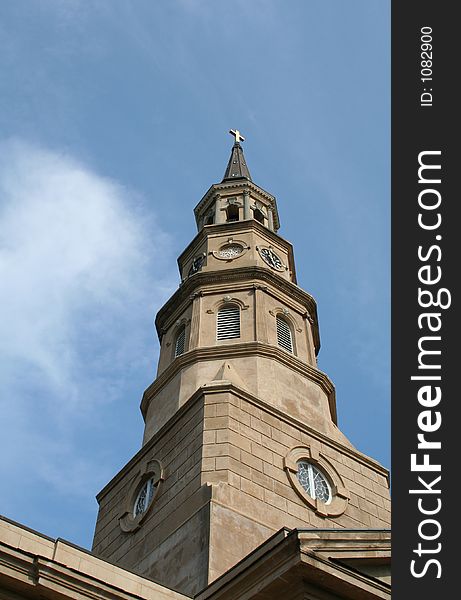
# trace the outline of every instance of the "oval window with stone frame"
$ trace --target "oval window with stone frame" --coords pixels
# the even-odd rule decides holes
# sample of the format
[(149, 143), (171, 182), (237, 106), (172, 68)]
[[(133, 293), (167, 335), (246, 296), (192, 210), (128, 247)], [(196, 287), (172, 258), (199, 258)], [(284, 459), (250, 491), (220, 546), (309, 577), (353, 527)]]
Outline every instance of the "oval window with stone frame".
[(134, 479), (126, 496), (125, 503), (125, 507), (119, 519), (120, 528), (126, 533), (133, 532), (140, 528), (150, 512), (152, 507), (160, 492), (161, 483), (164, 479), (163, 469), (161, 463), (155, 459), (151, 459), (143, 462), (140, 466), (137, 475)]
[(243, 247), (239, 244), (229, 244), (224, 246), (220, 249), (218, 253), (220, 258), (228, 260), (231, 260), (243, 253)]
[(228, 262), (237, 259), (241, 257), (249, 250), (249, 246), (245, 241), (241, 240), (236, 240), (232, 238), (228, 238), (226, 242), (215, 250), (210, 253), (218, 260)]
[(318, 448), (316, 443), (311, 446), (296, 446), (290, 450), (284, 460), (284, 469), (293, 488), (306, 505), (315, 511), (319, 516), (332, 517), (340, 516), (346, 510), (350, 494), (346, 488), (342, 478), (331, 462)]

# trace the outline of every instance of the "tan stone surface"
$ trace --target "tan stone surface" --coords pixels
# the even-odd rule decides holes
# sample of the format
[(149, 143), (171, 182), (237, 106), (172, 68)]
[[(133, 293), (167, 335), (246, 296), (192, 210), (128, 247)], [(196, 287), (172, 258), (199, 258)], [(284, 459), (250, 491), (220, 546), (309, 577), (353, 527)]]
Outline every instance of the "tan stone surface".
[(53, 556), (55, 545), (54, 541), (44, 536), (41, 536), (34, 532), (17, 524), (11, 522), (0, 517), (0, 538), (2, 543), (14, 548), (26, 552), (36, 553), (45, 558), (51, 559)]
[(247, 347), (242, 343), (233, 343), (217, 352), (204, 355), (197, 362), (193, 357), (183, 356), (181, 361), (184, 366), (172, 372), (170, 377), (165, 378), (163, 385), (158, 384), (153, 394), (148, 391), (145, 396), (146, 420), (144, 444), (150, 439), (201, 386), (212, 383), (222, 369), (224, 363), (228, 363), (237, 376), (229, 375), (229, 380), (240, 381), (240, 387), (293, 417), (308, 422), (311, 426), (346, 444), (350, 444), (334, 423), (332, 419), (331, 410), (333, 387), (328, 387), (328, 379), (316, 369), (306, 370), (301, 362), (279, 349), (275, 350), (268, 347)]
[(7, 598), (29, 597), (34, 598), (65, 598), (80, 599), (93, 597), (118, 598), (142, 598), (148, 600), (179, 600), (187, 597), (98, 558), (87, 551), (62, 540), (53, 540), (0, 517), (0, 595)]
[[(136, 470), (136, 460), (107, 488), (100, 498), (101, 507), (95, 539), (95, 551), (127, 567), (163, 582), (168, 581), (188, 593), (195, 593), (209, 581), (221, 574), (281, 528), (388, 528), (390, 520), (387, 472), (375, 462), (339, 440), (313, 428), (221, 379), (201, 388), (180, 410), (174, 423), (166, 426), (145, 445), (137, 460), (142, 462), (144, 455), (160, 460), (165, 470), (165, 482), (151, 513), (139, 531), (124, 535), (118, 527), (117, 512), (122, 497), (128, 493), (131, 476)], [(334, 518), (318, 514), (301, 498), (291, 484), (284, 466), (286, 457), (293, 447), (314, 447), (336, 471), (349, 497), (345, 512)]]

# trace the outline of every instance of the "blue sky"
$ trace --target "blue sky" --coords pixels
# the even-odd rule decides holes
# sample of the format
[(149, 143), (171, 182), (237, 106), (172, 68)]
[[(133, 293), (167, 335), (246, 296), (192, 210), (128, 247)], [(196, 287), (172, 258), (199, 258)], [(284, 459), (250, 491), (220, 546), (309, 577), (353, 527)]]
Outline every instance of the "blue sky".
[(389, 467), (390, 457), (390, 284), (389, 269), (390, 255), (390, 6), (387, 0), (136, 0), (17, 0), (0, 4), (0, 340), (1, 417), (0, 478), (2, 485), (0, 512), (46, 534), (90, 547), (97, 510), (95, 495), (140, 447), (143, 425), (139, 405), (142, 393), (155, 377), (158, 348), (153, 322), (157, 310), (179, 284), (175, 259), (196, 233), (192, 209), (212, 183), (221, 181), (232, 144), (229, 128), (238, 128), (246, 137), (245, 154), (254, 182), (276, 195), (281, 219), (280, 234), (294, 244), (299, 284), (317, 299), (322, 343), (318, 365), (336, 384), (339, 425), (357, 448)]

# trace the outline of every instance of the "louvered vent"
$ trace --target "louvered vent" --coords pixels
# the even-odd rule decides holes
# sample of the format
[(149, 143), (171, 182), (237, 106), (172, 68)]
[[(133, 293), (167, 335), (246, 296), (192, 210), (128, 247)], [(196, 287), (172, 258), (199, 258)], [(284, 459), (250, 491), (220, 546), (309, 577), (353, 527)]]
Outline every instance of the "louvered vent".
[(288, 324), (284, 319), (277, 316), (276, 320), (277, 334), (277, 339), (278, 345), (287, 351), (293, 354), (293, 348), (292, 335), (291, 330)]
[(240, 337), (240, 309), (236, 306), (227, 306), (220, 309), (217, 314), (217, 340), (231, 339)]
[(175, 357), (179, 356), (183, 354), (185, 349), (185, 327), (183, 326), (179, 332), (176, 338), (175, 351)]

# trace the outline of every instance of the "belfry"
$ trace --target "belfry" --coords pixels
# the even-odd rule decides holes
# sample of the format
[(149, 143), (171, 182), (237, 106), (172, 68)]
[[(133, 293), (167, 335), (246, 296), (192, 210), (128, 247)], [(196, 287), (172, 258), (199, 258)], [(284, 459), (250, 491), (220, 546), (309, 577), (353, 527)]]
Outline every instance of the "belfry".
[[(259, 568), (275, 574), (277, 548), (292, 543), (318, 558), (284, 579), (300, 591), (305, 584), (329, 586), (330, 597), (385, 598), (388, 582), (390, 505), (388, 471), (353, 447), (337, 425), (335, 388), (328, 376), (316, 367), (320, 342), (316, 303), (311, 295), (298, 286), (292, 245), (278, 234), (280, 223), (276, 198), (253, 181), (242, 148), (243, 137), (238, 130), (230, 130), (235, 139), (222, 181), (211, 186), (194, 209), (198, 232), (178, 258), (181, 285), (158, 312), (155, 323), (161, 345), (156, 378), (143, 395), (141, 409), (145, 424), (142, 448), (98, 495), (99, 509), (92, 552), (95, 556), (191, 597), (234, 572), (243, 579), (264, 553), (274, 557)], [(246, 594), (244, 598), (279, 598), (283, 589), (274, 578), (274, 596)], [(236, 590), (218, 598), (239, 598)], [(337, 586), (336, 580), (345, 583), (343, 593)], [(313, 596), (285, 595), (288, 599)]]

